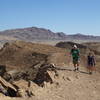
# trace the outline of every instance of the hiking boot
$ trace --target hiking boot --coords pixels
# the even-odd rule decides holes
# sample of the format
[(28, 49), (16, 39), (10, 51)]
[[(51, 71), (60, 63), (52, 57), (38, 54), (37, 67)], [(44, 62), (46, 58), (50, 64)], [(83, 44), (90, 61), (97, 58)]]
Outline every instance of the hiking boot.
[(76, 69), (72, 70), (75, 71), (76, 71)]
[(72, 71), (76, 71), (77, 69), (76, 68)]
[(77, 66), (76, 70), (79, 71), (79, 68)]
[(92, 72), (89, 72), (90, 75), (92, 75)]

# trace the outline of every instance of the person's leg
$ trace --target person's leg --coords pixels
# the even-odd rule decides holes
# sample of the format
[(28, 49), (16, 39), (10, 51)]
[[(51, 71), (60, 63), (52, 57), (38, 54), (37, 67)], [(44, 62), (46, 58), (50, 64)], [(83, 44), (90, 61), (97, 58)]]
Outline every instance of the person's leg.
[(77, 60), (77, 70), (79, 70), (79, 64)]
[(93, 70), (96, 74), (96, 68), (97, 67), (93, 66)]
[(77, 69), (77, 66), (75, 62), (73, 62), (74, 67), (74, 71), (78, 70)]
[(78, 66), (79, 66), (78, 60), (77, 59), (73, 59), (73, 64), (75, 69), (74, 70), (74, 71), (79, 70)]
[(74, 71), (78, 71), (79, 70), (79, 66), (76, 62), (74, 65), (75, 70), (74, 68)]
[(92, 74), (91, 67), (92, 69), (92, 64), (89, 60), (88, 65), (88, 69), (90, 76)]
[(92, 74), (92, 66), (90, 66), (89, 70), (89, 74)]
[(90, 74), (92, 74), (94, 70), (94, 63), (92, 61), (91, 63), (90, 66), (91, 64), (90, 69)]

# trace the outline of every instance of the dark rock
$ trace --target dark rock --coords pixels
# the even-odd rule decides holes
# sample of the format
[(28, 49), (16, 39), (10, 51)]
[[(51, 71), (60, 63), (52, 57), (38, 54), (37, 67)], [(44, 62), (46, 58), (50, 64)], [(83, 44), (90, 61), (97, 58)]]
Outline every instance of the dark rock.
[(7, 96), (14, 97), (18, 96), (17, 95), (17, 89), (10, 83), (5, 80), (1, 77), (0, 78), (0, 92)]
[(82, 44), (71, 42), (60, 42), (55, 45), (56, 47), (65, 48), (71, 50), (75, 44), (76, 46), (77, 44), (77, 46), (80, 50), (80, 52), (86, 54), (90, 49), (89, 50), (88, 46)]
[(4, 65), (0, 65), (0, 76), (3, 76), (6, 71), (6, 66)]

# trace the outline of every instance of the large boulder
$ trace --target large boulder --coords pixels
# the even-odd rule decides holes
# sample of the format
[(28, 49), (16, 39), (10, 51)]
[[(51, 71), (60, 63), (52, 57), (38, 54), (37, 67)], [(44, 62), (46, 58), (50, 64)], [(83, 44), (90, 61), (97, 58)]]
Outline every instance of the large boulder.
[(11, 84), (5, 80), (1, 77), (0, 78), (0, 92), (5, 95), (7, 96), (16, 97), (17, 95), (17, 89)]

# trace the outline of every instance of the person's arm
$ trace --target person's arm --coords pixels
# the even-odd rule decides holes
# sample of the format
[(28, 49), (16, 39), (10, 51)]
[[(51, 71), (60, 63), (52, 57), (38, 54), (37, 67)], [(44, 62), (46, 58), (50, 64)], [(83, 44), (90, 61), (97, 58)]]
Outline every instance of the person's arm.
[(78, 48), (78, 55), (80, 58), (80, 50)]
[(96, 60), (94, 55), (93, 59), (94, 57), (93, 61), (94, 59), (94, 65), (96, 65)]
[(72, 55), (73, 49), (71, 49), (70, 54), (71, 55)]

